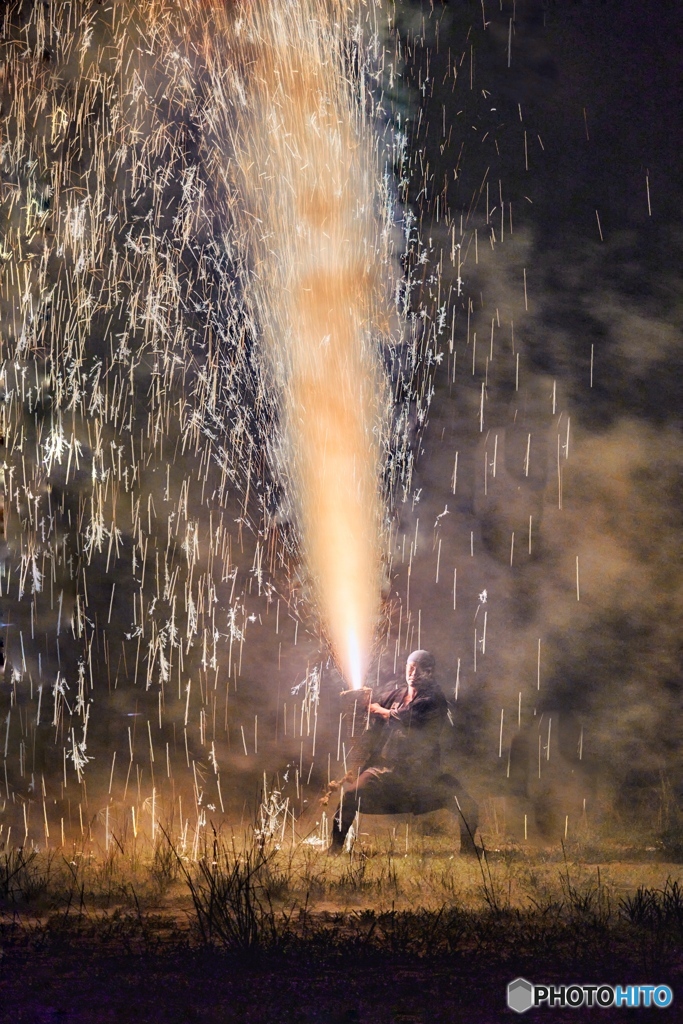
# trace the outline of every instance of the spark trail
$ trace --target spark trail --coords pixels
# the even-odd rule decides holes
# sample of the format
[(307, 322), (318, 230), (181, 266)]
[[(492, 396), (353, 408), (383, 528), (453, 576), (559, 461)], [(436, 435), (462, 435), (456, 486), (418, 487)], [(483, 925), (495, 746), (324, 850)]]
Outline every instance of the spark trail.
[[(382, 505), (380, 486), (386, 402), (379, 340), (391, 330), (393, 281), (391, 230), (375, 135), (362, 94), (362, 77), (351, 66), (358, 51), (350, 47), (355, 12), (349, 3), (285, 2), (244, 4), (238, 19), (225, 28), (242, 52), (242, 61), (222, 62), (220, 44), (207, 42), (215, 101), (210, 109), (226, 122), (211, 124), (216, 139), (230, 137), (231, 157), (216, 173), (236, 178), (250, 239), (250, 269), (245, 294), (260, 336), (261, 364), (278, 402), (278, 428), (269, 450), (298, 527), (306, 566), (325, 631), (344, 675), (354, 688), (360, 686), (368, 663), (379, 602)], [(363, 49), (357, 29), (356, 47)]]

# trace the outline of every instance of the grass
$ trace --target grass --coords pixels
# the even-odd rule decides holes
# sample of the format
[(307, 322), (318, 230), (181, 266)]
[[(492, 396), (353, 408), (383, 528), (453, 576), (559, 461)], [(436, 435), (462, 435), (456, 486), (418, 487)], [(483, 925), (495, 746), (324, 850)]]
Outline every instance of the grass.
[(643, 963), (673, 957), (683, 938), (683, 888), (671, 865), (612, 863), (593, 865), (574, 859), (570, 850), (526, 852), (515, 848), (483, 854), (479, 863), (454, 856), (445, 837), (414, 837), (409, 853), (399, 852), (394, 837), (363, 836), (351, 855), (333, 859), (303, 843), (288, 850), (249, 834), (241, 837), (215, 832), (194, 863), (177, 849), (169, 833), (160, 828), (154, 846), (142, 846), (141, 837), (116, 840), (102, 853), (83, 848), (42, 852), (13, 849), (0, 851), (0, 937), (4, 945), (42, 945), (82, 937), (105, 946), (157, 948), (169, 945), (216, 949), (242, 956), (309, 950), (332, 957), (356, 951), (428, 957), (470, 952), (506, 957), (559, 955), (584, 958), (609, 951)]
[(256, 835), (215, 831), (192, 860), (159, 826), (155, 844), (130, 833), (100, 852), (83, 847), (48, 852), (0, 850), (0, 950), (0, 997), (9, 1006), (14, 998), (36, 1021), (67, 1006), (70, 1021), (130, 1021), (131, 1006), (140, 1022), (226, 1020), (345, 1024), (372, 1019), (376, 1023), (498, 1020), (508, 981), (519, 975), (541, 981), (629, 982), (643, 979), (678, 985), (683, 931), (683, 890), (674, 864), (607, 862), (613, 851), (605, 847), (601, 866), (576, 859), (573, 850), (492, 849), (480, 863), (454, 855), (447, 836), (411, 836), (408, 853), (394, 835), (362, 833), (351, 855), (335, 858), (304, 843), (280, 848)]

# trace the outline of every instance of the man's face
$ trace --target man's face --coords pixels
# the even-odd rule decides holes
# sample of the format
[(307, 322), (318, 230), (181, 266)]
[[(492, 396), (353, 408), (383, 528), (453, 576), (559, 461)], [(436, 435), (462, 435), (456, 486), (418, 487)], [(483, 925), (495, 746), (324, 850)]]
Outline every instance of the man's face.
[(419, 689), (420, 684), (428, 681), (432, 674), (431, 669), (428, 670), (422, 669), (417, 661), (408, 661), (406, 664), (406, 682)]

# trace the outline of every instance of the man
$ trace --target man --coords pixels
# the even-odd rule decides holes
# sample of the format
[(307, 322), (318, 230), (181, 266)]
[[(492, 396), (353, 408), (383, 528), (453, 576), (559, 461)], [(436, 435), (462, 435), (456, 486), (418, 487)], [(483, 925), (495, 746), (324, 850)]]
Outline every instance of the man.
[(436, 663), (433, 655), (423, 649), (412, 653), (407, 660), (405, 682), (395, 686), (369, 707), (371, 722), (364, 739), (369, 748), (356, 779), (343, 789), (339, 808), (334, 820), (330, 852), (340, 852), (357, 810), (370, 814), (424, 813), (446, 807), (458, 817), (461, 837), (461, 854), (476, 855), (474, 836), (478, 823), (478, 807), (454, 777), (440, 773), (440, 734), (447, 715), (447, 701), (434, 676)]

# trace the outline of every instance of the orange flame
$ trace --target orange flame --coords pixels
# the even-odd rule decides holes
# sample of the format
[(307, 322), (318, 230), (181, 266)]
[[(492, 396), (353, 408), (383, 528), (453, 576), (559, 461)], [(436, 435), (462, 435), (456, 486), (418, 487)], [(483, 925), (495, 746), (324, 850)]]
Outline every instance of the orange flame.
[[(377, 339), (391, 327), (393, 282), (388, 223), (383, 219), (376, 148), (345, 66), (344, 44), (349, 35), (349, 4), (322, 0), (254, 0), (239, 6), (238, 38), (250, 72), (248, 83), (234, 82), (232, 137), (238, 187), (251, 229), (251, 265), (248, 298), (263, 335), (263, 351), (270, 379), (279, 396), (281, 435), (277, 458), (297, 519), (306, 563), (321, 618), (340, 668), (352, 687), (360, 687), (369, 661), (380, 595), (381, 473), (385, 399)], [(217, 68), (214, 88), (226, 88), (224, 72)]]

